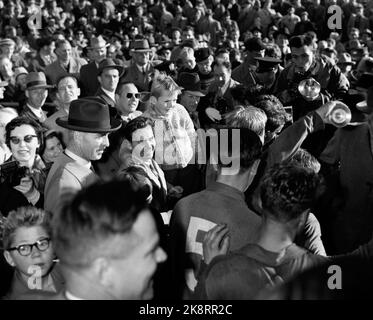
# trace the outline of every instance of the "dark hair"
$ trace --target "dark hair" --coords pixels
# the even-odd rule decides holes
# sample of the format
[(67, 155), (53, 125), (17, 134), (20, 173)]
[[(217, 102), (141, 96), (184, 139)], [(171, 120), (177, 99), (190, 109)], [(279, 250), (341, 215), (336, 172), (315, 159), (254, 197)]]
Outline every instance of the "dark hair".
[(97, 257), (108, 256), (117, 256), (123, 253), (123, 248), (113, 247), (107, 250), (108, 242), (118, 235), (128, 234), (141, 211), (146, 208), (146, 204), (139, 193), (134, 188), (129, 181), (111, 180), (113, 181), (96, 183), (85, 188), (78, 192), (72, 200), (64, 205), (60, 212), (55, 213), (52, 223), (53, 236), (56, 253), (59, 258), (62, 265), (68, 265), (84, 267), (90, 265)]
[(313, 40), (310, 36), (306, 35), (300, 35), (298, 36), (294, 36), (290, 39), (289, 44), (290, 48), (292, 47), (296, 48), (300, 48), (304, 46), (313, 46)]
[[(225, 129), (220, 129), (218, 132), (218, 138), (219, 154), (217, 158), (219, 160), (218, 164), (220, 168), (230, 167), (232, 163), (224, 163), (222, 155), (228, 156), (229, 157), (239, 153), (240, 168), (247, 169), (251, 167), (256, 160), (260, 159), (262, 150), (262, 144), (257, 134), (250, 130), (246, 128), (227, 128)], [(237, 136), (239, 140), (237, 142)]]
[(127, 123), (123, 131), (124, 136), (128, 141), (132, 143), (132, 138), (133, 132), (137, 131), (136, 130), (144, 128), (148, 126), (153, 127), (154, 122), (150, 119), (145, 117), (140, 116), (133, 119)]
[(153, 188), (151, 181), (150, 181), (145, 172), (142, 168), (134, 166), (130, 166), (118, 174), (118, 178), (122, 180), (127, 180), (131, 185), (131, 186), (137, 190), (144, 201), (146, 202), (152, 194)]
[(10, 148), (11, 148), (10, 143), (10, 137), (11, 131), (15, 130), (14, 129), (23, 125), (28, 125), (34, 128), (36, 134), (40, 145), (40, 147), (43, 143), (43, 132), (46, 130), (34, 120), (27, 117), (21, 116), (22, 117), (17, 117), (10, 121), (6, 126), (6, 145)]
[(276, 96), (272, 95), (262, 95), (258, 97), (256, 104), (255, 102), (255, 107), (262, 109), (266, 114), (268, 119), (266, 126), (266, 130), (272, 133), (285, 124), (287, 119), (287, 115), (282, 103)]
[(79, 81), (77, 77), (73, 74), (64, 74), (57, 79), (55, 87), (58, 92), (58, 86), (61, 81), (66, 78), (72, 78), (75, 82), (78, 88), (79, 88)]
[(291, 158), (286, 161), (286, 163), (294, 165), (297, 165), (301, 167), (312, 171), (316, 173), (318, 173), (320, 170), (321, 165), (317, 159), (305, 149), (299, 148), (296, 152)]
[(69, 44), (71, 45), (70, 41), (66, 39), (60, 39), (56, 41), (56, 49), (57, 49), (64, 44)]
[(311, 170), (289, 164), (278, 164), (270, 168), (264, 176), (261, 185), (260, 190), (262, 205), (265, 210), (265, 215), (269, 214), (278, 221), (286, 223), (294, 219), (299, 218), (304, 211), (312, 207), (315, 201), (317, 194), (317, 189), (320, 183), (320, 180), (317, 174)]
[(41, 147), (39, 149), (39, 154), (42, 156), (45, 150), (46, 145), (46, 141), (53, 138), (57, 138), (61, 144), (64, 150), (66, 148), (65, 143), (64, 145), (62, 134), (61, 132), (52, 131), (50, 132), (45, 132), (43, 142), (41, 145)]
[(46, 37), (38, 39), (37, 40), (37, 45), (39, 50), (43, 48), (44, 46), (48, 46), (52, 44), (52, 43), (56, 41), (51, 37)]

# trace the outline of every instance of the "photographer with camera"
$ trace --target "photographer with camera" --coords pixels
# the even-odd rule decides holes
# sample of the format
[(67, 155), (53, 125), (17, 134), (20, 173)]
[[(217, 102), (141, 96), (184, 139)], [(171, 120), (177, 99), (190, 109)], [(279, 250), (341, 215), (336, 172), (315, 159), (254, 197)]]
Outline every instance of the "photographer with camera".
[(37, 154), (43, 140), (42, 139), (43, 130), (41, 126), (33, 120), (25, 117), (16, 117), (6, 125), (5, 141), (11, 152), (12, 156), (1, 166), (0, 177), (1, 184), (0, 210), (3, 214), (7, 215), (9, 211), (25, 205), (31, 205), (42, 208), (44, 200), (43, 193), (47, 173), (46, 168), (40, 156)]

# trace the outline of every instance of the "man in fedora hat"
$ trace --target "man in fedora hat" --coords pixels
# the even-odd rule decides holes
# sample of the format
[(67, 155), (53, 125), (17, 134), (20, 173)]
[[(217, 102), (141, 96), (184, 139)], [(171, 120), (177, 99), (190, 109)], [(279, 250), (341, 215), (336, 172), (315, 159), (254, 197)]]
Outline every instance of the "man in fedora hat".
[(80, 58), (74, 58), (72, 54), (72, 48), (70, 42), (67, 40), (59, 40), (56, 44), (56, 48), (55, 52), (57, 56), (57, 60), (46, 67), (45, 72), (46, 76), (48, 80), (51, 84), (55, 85), (57, 81), (61, 76), (69, 74), (73, 74), (77, 77), (79, 77), (79, 73), (82, 66), (87, 64), (87, 60)]
[(97, 91), (99, 87), (98, 77), (99, 69), (99, 63), (106, 58), (107, 52), (107, 48), (109, 45), (101, 35), (92, 38), (90, 44), (88, 48), (91, 52), (92, 57), (93, 61), (92, 61), (86, 65), (82, 66), (80, 70), (80, 79), (82, 86), (82, 96), (93, 96)]
[(26, 102), (21, 111), (20, 115), (30, 118), (38, 122), (38, 123), (42, 123), (46, 120), (47, 116), (51, 115), (55, 110), (44, 111), (42, 107), (43, 107), (47, 98), (48, 94), (48, 88), (52, 88), (52, 86), (47, 84), (46, 78), (44, 72), (29, 72), (26, 77), (26, 89), (25, 93), (26, 97)]
[(178, 85), (183, 88), (180, 96), (179, 97), (179, 103), (185, 107), (189, 114), (193, 122), (195, 129), (201, 128), (198, 116), (197, 107), (201, 97), (206, 96), (202, 93), (201, 86), (201, 82), (199, 77), (197, 73), (192, 73), (184, 72), (179, 75)]
[(57, 124), (69, 130), (69, 140), (65, 151), (54, 163), (48, 175), (45, 188), (45, 209), (55, 214), (62, 204), (70, 197), (71, 193), (74, 194), (85, 186), (90, 184), (98, 178), (92, 168), (91, 161), (100, 159), (103, 155), (104, 151), (109, 145), (108, 134), (119, 129), (121, 125), (120, 121), (116, 119), (111, 119), (108, 105), (102, 99), (95, 97), (85, 97), (87, 98), (78, 99), (71, 102), (68, 116), (56, 120)]
[(126, 69), (124, 74), (120, 82), (130, 82), (135, 84), (139, 91), (149, 91), (149, 86), (152, 79), (152, 75), (154, 72), (154, 66), (152, 62), (150, 62), (150, 53), (152, 50), (147, 39), (140, 39), (132, 41), (132, 48), (131, 52), (132, 56), (132, 60), (130, 66)]
[(201, 48), (197, 50), (196, 50), (194, 54), (198, 69), (198, 73), (200, 80), (201, 84), (201, 88), (203, 92), (207, 92), (208, 88), (212, 84), (214, 80), (214, 76), (212, 68), (212, 64), (214, 59), (209, 48)]
[(116, 63), (112, 58), (106, 58), (100, 62), (99, 66), (98, 75), (98, 82), (101, 84), (95, 95), (96, 96), (102, 98), (110, 107), (115, 108), (115, 93), (120, 77), (123, 73), (124, 68), (120, 65)]

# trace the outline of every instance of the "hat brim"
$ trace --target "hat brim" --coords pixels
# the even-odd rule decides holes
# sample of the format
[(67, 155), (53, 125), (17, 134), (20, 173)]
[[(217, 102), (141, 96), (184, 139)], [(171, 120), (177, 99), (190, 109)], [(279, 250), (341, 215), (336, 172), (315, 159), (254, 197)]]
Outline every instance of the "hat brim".
[(47, 89), (54, 88), (54, 86), (52, 85), (33, 85), (35, 86), (27, 87), (26, 86), (26, 90), (30, 90), (43, 88)]
[(85, 127), (70, 125), (68, 122), (68, 116), (65, 117), (57, 118), (56, 123), (60, 126), (67, 129), (81, 132), (94, 133), (107, 133), (112, 132), (117, 130), (121, 127), (122, 123), (119, 119), (112, 119), (111, 122), (111, 128), (106, 128), (94, 129)]
[(87, 46), (87, 49), (91, 50), (94, 49), (106, 48), (110, 46), (110, 43), (108, 43), (103, 46), (97, 47)]
[(131, 49), (131, 52), (140, 52), (138, 53), (145, 52), (149, 52), (154, 51), (150, 48), (148, 49)]
[(202, 93), (203, 92), (197, 91), (185, 90), (185, 92), (188, 92), (190, 94), (195, 95), (193, 96), (203, 97), (206, 95)]

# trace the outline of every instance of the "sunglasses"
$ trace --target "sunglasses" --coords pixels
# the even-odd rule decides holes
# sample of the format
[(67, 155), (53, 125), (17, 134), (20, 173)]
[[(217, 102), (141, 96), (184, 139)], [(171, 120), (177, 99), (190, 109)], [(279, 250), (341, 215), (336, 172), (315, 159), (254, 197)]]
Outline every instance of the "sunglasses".
[(140, 93), (127, 93), (126, 97), (129, 99), (131, 99), (133, 96), (137, 99), (139, 99), (141, 95)]
[(47, 250), (49, 247), (51, 239), (49, 238), (45, 238), (40, 240), (32, 244), (25, 244), (14, 247), (7, 249), (8, 251), (12, 251), (17, 250), (20, 255), (23, 256), (29, 256), (31, 253), (34, 246), (40, 251), (42, 252)]
[(22, 140), (27, 143), (30, 143), (31, 142), (33, 138), (37, 138), (37, 136), (35, 135), (27, 135), (22, 138), (14, 137), (10, 137), (10, 141), (14, 144), (19, 144)]

